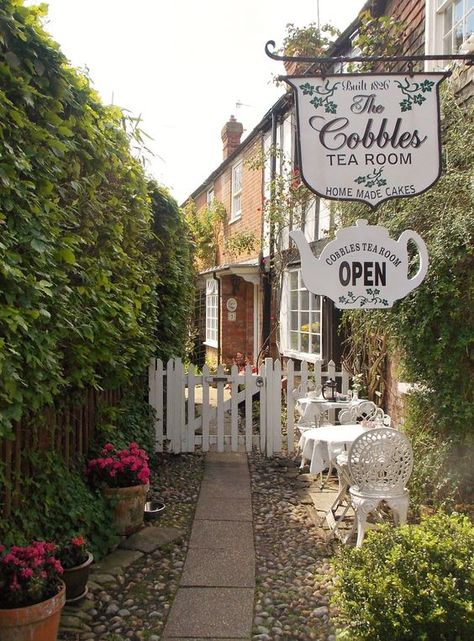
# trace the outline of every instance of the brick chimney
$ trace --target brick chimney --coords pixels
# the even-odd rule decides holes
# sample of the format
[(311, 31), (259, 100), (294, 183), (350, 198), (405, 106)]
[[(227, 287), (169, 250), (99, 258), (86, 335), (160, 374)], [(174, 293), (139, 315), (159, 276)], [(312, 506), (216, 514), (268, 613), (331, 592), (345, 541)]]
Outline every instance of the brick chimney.
[(238, 122), (232, 114), (229, 120), (222, 129), (221, 136), (223, 143), (223, 159), (225, 160), (240, 144), (241, 137), (243, 132), (243, 127), (242, 123)]

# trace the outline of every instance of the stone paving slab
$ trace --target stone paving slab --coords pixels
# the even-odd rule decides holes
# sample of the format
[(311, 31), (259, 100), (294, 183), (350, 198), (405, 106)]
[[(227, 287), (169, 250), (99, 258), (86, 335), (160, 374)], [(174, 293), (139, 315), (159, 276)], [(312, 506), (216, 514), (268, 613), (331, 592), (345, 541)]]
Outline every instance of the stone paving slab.
[(250, 639), (251, 635), (254, 597), (254, 590), (250, 588), (202, 588), (185, 587), (178, 589), (164, 632), (163, 639), (204, 637), (219, 640), (228, 638), (237, 639)]
[(99, 562), (93, 565), (93, 573), (98, 573), (106, 575), (108, 574), (112, 575), (123, 574), (123, 571), (144, 555), (140, 551), (124, 549), (117, 549), (108, 555)]
[(206, 457), (206, 467), (210, 464), (228, 466), (233, 463), (235, 464), (239, 463), (243, 465), (248, 465), (247, 455), (246, 453), (230, 452), (207, 452)]
[(251, 491), (248, 483), (235, 482), (224, 479), (218, 483), (213, 482), (208, 479), (206, 479), (202, 482), (199, 496), (199, 500), (210, 498), (251, 498)]
[(210, 549), (239, 548), (244, 547), (253, 551), (253, 528), (251, 522), (218, 521), (204, 520), (195, 520), (193, 526), (189, 544), (189, 548), (206, 548)]
[(159, 547), (168, 543), (172, 542), (181, 538), (184, 534), (183, 530), (172, 527), (165, 527), (152, 526), (144, 528), (131, 536), (121, 544), (121, 548), (128, 550), (137, 550), (146, 553), (151, 553)]
[(242, 547), (237, 549), (189, 549), (187, 555), (181, 582), (181, 586), (229, 587), (255, 587), (255, 560), (253, 551)]
[(195, 519), (200, 520), (229, 521), (252, 521), (252, 510), (250, 498), (220, 498), (200, 497), (197, 506), (195, 514)]

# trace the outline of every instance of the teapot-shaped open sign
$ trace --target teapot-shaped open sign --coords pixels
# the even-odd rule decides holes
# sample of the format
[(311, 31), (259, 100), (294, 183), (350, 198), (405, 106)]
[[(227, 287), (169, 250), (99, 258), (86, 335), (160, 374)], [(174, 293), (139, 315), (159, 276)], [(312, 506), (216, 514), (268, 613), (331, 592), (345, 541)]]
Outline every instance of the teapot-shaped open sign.
[[(370, 309), (391, 307), (395, 301), (404, 297), (421, 284), (428, 270), (428, 255), (425, 243), (417, 233), (411, 230), (404, 231), (397, 241), (390, 238), (387, 229), (381, 226), (369, 225), (366, 219), (356, 221), (356, 226), (339, 229), (335, 238), (324, 247), (319, 258), (315, 257), (302, 231), (295, 230), (289, 233), (297, 245), (301, 256), (302, 278), (306, 288), (311, 292), (329, 297), (335, 302), (336, 307), (343, 309), (365, 308)], [(408, 274), (409, 259), (407, 243), (411, 240), (416, 244), (419, 256), (419, 267), (417, 273), (410, 278)]]

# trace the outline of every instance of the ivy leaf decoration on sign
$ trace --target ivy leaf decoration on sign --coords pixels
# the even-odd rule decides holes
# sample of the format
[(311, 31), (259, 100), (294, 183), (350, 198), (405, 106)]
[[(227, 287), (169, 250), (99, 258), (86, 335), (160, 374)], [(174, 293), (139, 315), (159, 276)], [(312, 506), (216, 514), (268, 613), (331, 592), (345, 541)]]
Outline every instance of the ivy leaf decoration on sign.
[(383, 167), (373, 172), (366, 175), (357, 177), (354, 181), (359, 184), (363, 184), (367, 187), (377, 186), (378, 187), (383, 186), (387, 184), (387, 180), (382, 176), (383, 171)]
[(316, 86), (312, 85), (308, 82), (300, 86), (304, 96), (305, 95), (314, 96), (310, 102), (315, 108), (324, 107), (326, 113), (337, 113), (337, 104), (333, 101), (331, 99), (340, 83), (335, 81), (332, 85), (328, 79), (323, 86)]
[(422, 94), (427, 92), (431, 92), (435, 82), (427, 79), (420, 83), (416, 82), (410, 82), (406, 77), (403, 84), (399, 81), (395, 81), (396, 86), (398, 86), (405, 97), (400, 103), (401, 111), (404, 112), (412, 110), (413, 105), (420, 105), (427, 99)]
[(366, 288), (366, 296), (363, 295), (355, 296), (352, 291), (348, 291), (346, 296), (339, 296), (339, 302), (343, 304), (352, 304), (358, 301), (361, 308), (365, 307), (369, 303), (380, 303), (384, 305), (384, 306), (388, 306), (388, 301), (379, 297), (380, 290), (376, 289)]

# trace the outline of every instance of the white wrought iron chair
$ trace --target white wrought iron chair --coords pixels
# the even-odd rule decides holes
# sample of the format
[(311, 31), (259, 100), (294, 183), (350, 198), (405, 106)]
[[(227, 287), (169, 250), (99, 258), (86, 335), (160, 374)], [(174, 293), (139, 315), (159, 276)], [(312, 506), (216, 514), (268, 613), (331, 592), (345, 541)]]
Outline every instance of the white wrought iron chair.
[(338, 419), (340, 424), (349, 424), (359, 422), (363, 420), (374, 420), (377, 414), (377, 411), (381, 409), (372, 401), (365, 400), (359, 402), (357, 405), (349, 409), (345, 409), (340, 412)]
[(371, 512), (376, 510), (382, 500), (392, 509), (395, 525), (406, 523), (409, 500), (409, 493), (405, 486), (409, 479), (413, 468), (413, 455), (410, 442), (404, 433), (393, 428), (383, 427), (368, 430), (361, 435), (353, 442), (348, 455), (348, 473), (350, 482), (349, 493), (356, 517), (357, 531), (357, 547), (361, 546), (364, 538), (367, 515)]

